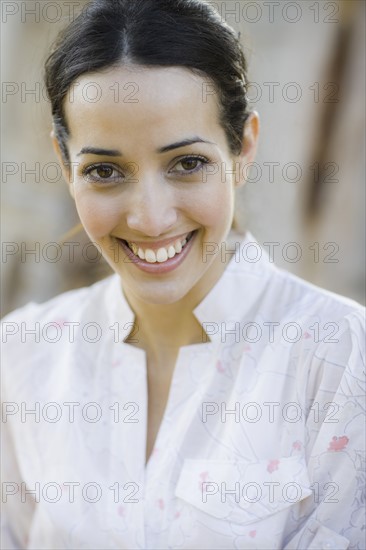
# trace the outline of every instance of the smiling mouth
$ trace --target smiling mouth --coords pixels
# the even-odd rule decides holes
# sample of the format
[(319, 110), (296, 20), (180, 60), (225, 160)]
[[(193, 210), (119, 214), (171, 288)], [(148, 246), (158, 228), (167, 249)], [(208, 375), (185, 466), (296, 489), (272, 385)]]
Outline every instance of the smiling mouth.
[(174, 241), (170, 245), (165, 247), (161, 247), (156, 250), (149, 248), (143, 248), (130, 241), (123, 240), (124, 244), (128, 247), (135, 256), (144, 261), (150, 264), (158, 263), (162, 264), (180, 254), (192, 237), (196, 231), (193, 231), (187, 235), (183, 238), (179, 238)]

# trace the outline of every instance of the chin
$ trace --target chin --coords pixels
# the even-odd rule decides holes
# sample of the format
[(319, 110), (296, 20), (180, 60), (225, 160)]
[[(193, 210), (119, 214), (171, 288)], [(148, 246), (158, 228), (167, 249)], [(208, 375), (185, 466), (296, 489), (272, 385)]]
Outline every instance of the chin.
[(192, 287), (185, 288), (178, 284), (177, 281), (172, 281), (168, 286), (167, 284), (159, 286), (160, 285), (152, 285), (148, 284), (144, 289), (145, 284), (140, 286), (132, 285), (125, 285), (126, 294), (133, 293), (139, 301), (154, 305), (167, 305), (179, 302), (181, 300), (188, 294)]
[(151, 292), (145, 295), (140, 295), (140, 300), (150, 304), (159, 305), (167, 305), (179, 302), (179, 301), (185, 297), (187, 293), (172, 292), (166, 293), (168, 292)]
[(141, 300), (145, 303), (147, 303), (153, 305), (159, 305), (161, 306), (173, 304), (178, 302), (184, 296), (178, 297), (165, 297), (155, 296), (151, 296), (147, 298), (141, 296)]

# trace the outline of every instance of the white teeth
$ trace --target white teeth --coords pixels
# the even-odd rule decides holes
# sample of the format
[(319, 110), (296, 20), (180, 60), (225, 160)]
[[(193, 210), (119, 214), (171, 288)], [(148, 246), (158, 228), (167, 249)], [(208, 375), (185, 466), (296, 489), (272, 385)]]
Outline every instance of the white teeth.
[(174, 257), (176, 253), (175, 248), (171, 245), (170, 247), (169, 245), (168, 252), (168, 258), (170, 259)]
[(145, 258), (146, 262), (151, 263), (156, 263), (156, 257), (154, 251), (150, 249), (147, 249), (145, 252)]
[(182, 244), (181, 242), (177, 240), (174, 244), (174, 246), (176, 253), (180, 253), (182, 249)]
[(180, 253), (187, 242), (186, 237), (181, 241), (177, 240), (171, 245), (167, 248), (163, 247), (160, 248), (155, 252), (151, 249), (144, 250), (132, 242), (128, 242), (128, 244), (133, 253), (141, 259), (149, 263), (163, 263), (169, 259), (173, 258), (175, 255)]
[(166, 261), (168, 258), (168, 253), (166, 249), (165, 248), (161, 248), (157, 251), (156, 256), (157, 262), (161, 263)]

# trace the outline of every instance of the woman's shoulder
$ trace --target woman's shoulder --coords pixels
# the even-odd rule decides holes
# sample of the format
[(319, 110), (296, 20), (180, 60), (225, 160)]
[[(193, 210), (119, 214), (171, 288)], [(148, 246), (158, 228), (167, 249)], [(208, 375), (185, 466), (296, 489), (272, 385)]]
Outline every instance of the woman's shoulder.
[(90, 308), (91, 304), (94, 309), (98, 308), (110, 286), (115, 283), (115, 276), (110, 276), (91, 285), (66, 291), (55, 296), (44, 302), (39, 303), (32, 301), (10, 312), (1, 319), (2, 328), (12, 323), (20, 323), (29, 321), (40, 322), (59, 322), (65, 315), (69, 316), (71, 311), (73, 316), (78, 316), (86, 308)]
[(5, 316), (1, 321), (1, 340), (3, 361), (6, 357), (12, 360), (26, 357), (28, 361), (34, 360), (40, 354), (58, 355), (62, 347), (63, 353), (69, 344), (70, 339), (80, 343), (77, 335), (86, 330), (96, 330), (100, 332), (104, 326), (108, 326), (110, 314), (110, 309), (113, 305), (113, 296), (118, 285), (118, 275), (112, 275), (89, 286), (67, 291), (56, 296), (42, 303), (30, 302), (24, 306), (16, 309)]
[[(277, 311), (281, 322), (282, 334), (286, 326), (285, 334), (292, 334), (291, 330), (301, 336), (301, 341), (316, 361), (329, 363), (334, 373), (334, 365), (345, 367), (351, 363), (355, 363), (352, 368), (363, 369), (365, 360), (366, 324), (366, 310), (364, 306), (356, 301), (347, 297), (327, 290), (311, 283), (293, 274), (280, 269), (276, 269), (277, 275), (273, 277), (273, 284), (276, 289), (274, 293), (277, 297)], [(296, 340), (296, 345), (300, 344)]]
[(306, 380), (307, 391), (313, 396), (317, 395), (320, 400), (320, 393), (328, 401), (339, 391), (354, 395), (360, 387), (364, 386), (366, 327), (366, 308), (354, 300), (315, 285), (289, 272), (276, 268), (272, 281), (277, 295), (277, 310), (282, 320), (280, 327), (283, 334), (290, 338), (295, 334), (294, 352), (304, 359), (303, 364)]
[[(230, 275), (225, 286), (226, 292), (234, 295), (236, 300), (242, 296), (241, 304), (245, 311), (248, 302), (256, 306), (255, 309), (269, 318), (278, 319), (293, 318), (294, 321), (303, 317), (317, 317), (332, 320), (336, 322), (347, 316), (354, 316), (358, 319), (365, 317), (365, 307), (353, 299), (322, 288), (287, 270), (276, 265), (275, 261), (263, 246), (259, 244), (250, 232), (246, 233), (240, 244), (241, 252), (230, 265), (228, 271)], [(237, 235), (236, 241), (240, 241), (243, 235)]]
[(59, 369), (63, 371), (72, 367), (73, 361), (79, 364), (92, 359), (108, 333), (105, 329), (109, 324), (111, 301), (119, 282), (118, 276), (114, 275), (88, 286), (62, 293), (43, 303), (31, 302), (9, 313), (1, 320), (2, 379), (8, 389), (16, 389), (15, 394), (22, 387), (26, 393), (33, 387), (34, 377), (38, 376), (37, 380), (43, 379), (43, 386)]
[(294, 274), (282, 269), (277, 268), (273, 283), (277, 286), (277, 290), (281, 293), (282, 300), (288, 307), (291, 303), (291, 307), (294, 311), (305, 308), (309, 311), (322, 316), (334, 316), (338, 318), (342, 318), (348, 315), (354, 315), (358, 318), (365, 316), (366, 308), (361, 304), (353, 299), (318, 286)]

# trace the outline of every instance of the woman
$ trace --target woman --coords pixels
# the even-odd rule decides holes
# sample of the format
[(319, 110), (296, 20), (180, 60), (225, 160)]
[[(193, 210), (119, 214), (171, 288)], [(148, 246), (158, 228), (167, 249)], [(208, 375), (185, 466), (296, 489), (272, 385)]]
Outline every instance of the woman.
[(274, 267), (250, 234), (239, 235), (232, 231), (235, 189), (244, 183), (244, 167), (254, 159), (258, 136), (258, 115), (247, 110), (245, 60), (236, 36), (208, 4), (198, 0), (96, 0), (63, 32), (46, 64), (46, 83), (52, 106), (53, 143), (84, 228), (116, 274), (90, 287), (63, 294), (42, 305), (32, 303), (8, 316), (3, 323), (6, 357), (3, 368), (4, 404), (4, 532), (6, 548), (142, 548), (361, 548), (365, 535), (362, 510), (362, 376), (363, 309), (357, 303), (315, 287)]

